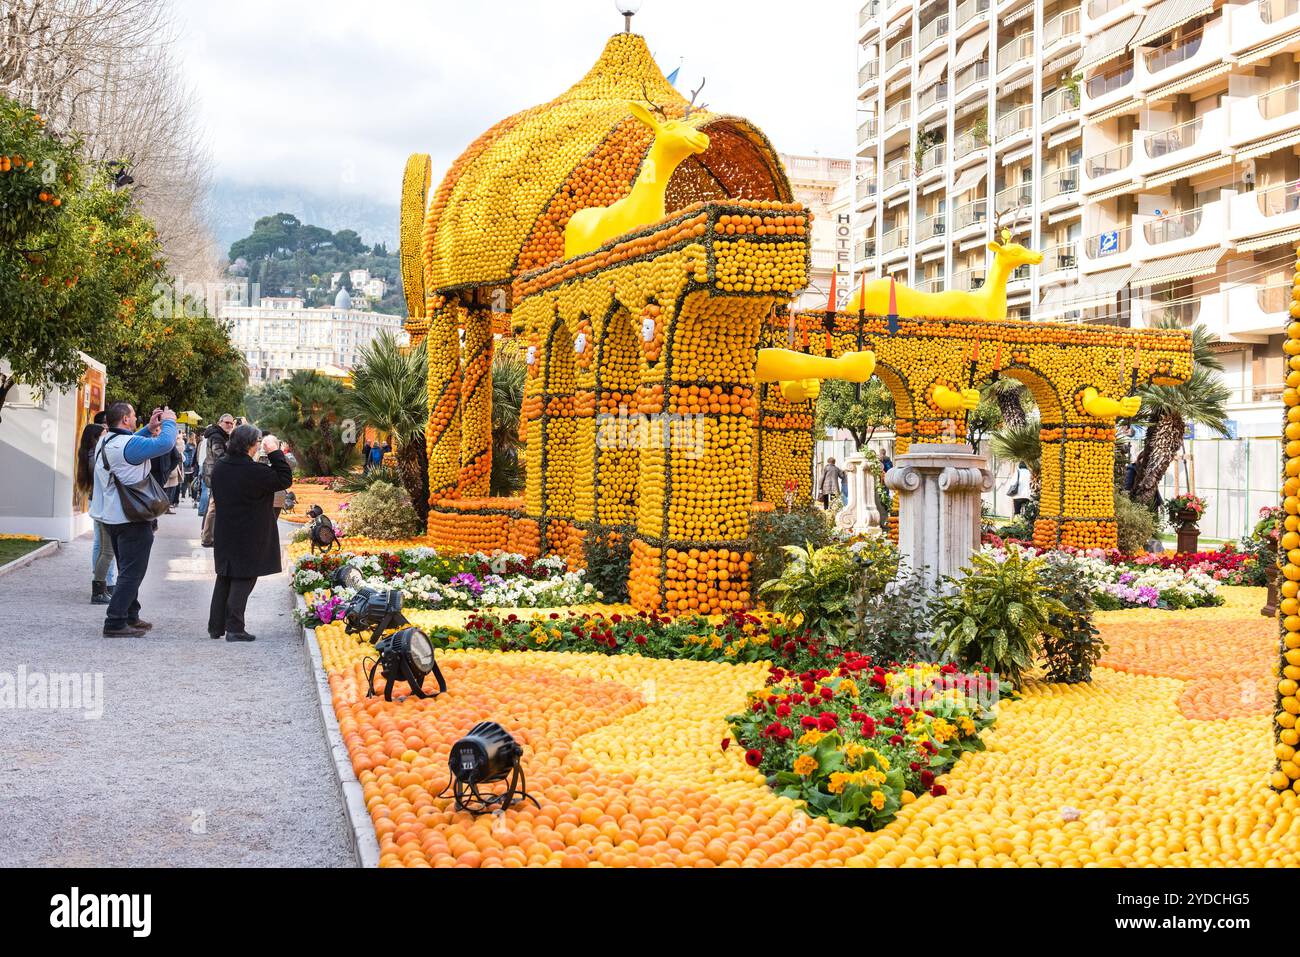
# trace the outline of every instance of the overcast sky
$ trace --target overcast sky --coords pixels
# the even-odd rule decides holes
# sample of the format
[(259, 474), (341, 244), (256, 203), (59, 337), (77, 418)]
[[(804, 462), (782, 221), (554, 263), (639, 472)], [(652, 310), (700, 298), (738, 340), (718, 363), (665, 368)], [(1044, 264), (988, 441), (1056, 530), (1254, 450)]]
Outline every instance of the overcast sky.
[[(366, 194), (396, 203), (405, 157), (418, 150), (432, 154), (436, 181), (468, 143), (498, 119), (557, 95), (586, 73), (609, 35), (623, 28), (613, 0), (418, 0), (177, 0), (187, 81), (195, 89), (219, 178), (320, 192)], [(704, 99), (712, 108), (749, 117), (785, 152), (849, 156), (854, 137), (855, 37), (859, 0), (730, 0), (644, 0), (633, 29), (643, 34), (665, 74), (683, 62), (678, 88), (692, 89), (707, 75)]]

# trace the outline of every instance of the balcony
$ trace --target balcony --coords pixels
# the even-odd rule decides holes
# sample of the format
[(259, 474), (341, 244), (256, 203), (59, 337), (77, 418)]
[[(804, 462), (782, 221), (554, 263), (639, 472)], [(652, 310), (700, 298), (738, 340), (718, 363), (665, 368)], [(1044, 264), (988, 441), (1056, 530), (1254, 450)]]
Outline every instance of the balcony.
[(1135, 141), (1143, 144), (1135, 156), (1134, 175), (1144, 177), (1164, 171), (1175, 170), (1181, 166), (1220, 155), (1228, 136), (1228, 109), (1220, 107), (1175, 126), (1160, 130), (1139, 130), (1134, 133)]
[(880, 72), (878, 60), (873, 59), (860, 67), (858, 75), (859, 86), (860, 90), (874, 83), (879, 78)]
[(944, 276), (938, 276), (923, 280), (918, 287), (918, 291), (926, 293), (935, 293), (944, 291), (946, 289)]
[(1035, 38), (1031, 31), (1014, 38), (997, 49), (997, 71), (999, 76), (1024, 69), (1030, 69), (1034, 66)]
[[(1132, 234), (1131, 226), (1117, 226), (1088, 237), (1084, 240), (1084, 260), (1080, 265), (1086, 265), (1088, 261), (1101, 262), (1100, 268), (1109, 268), (1113, 263), (1106, 260), (1129, 259), (1124, 255), (1129, 251)], [(1122, 264), (1114, 261), (1114, 265)]]
[(949, 32), (949, 17), (947, 13), (943, 13), (922, 27), (919, 32), (919, 48), (922, 53), (932, 44), (947, 36)]
[(1134, 64), (1130, 61), (1107, 72), (1088, 78), (1085, 87), (1091, 106), (1097, 105), (1093, 102), (1110, 97), (1117, 101), (1124, 98), (1116, 94), (1128, 88), (1134, 77)]
[(977, 84), (988, 79), (989, 73), (989, 63), (987, 59), (982, 59), (969, 64), (957, 71), (954, 79), (956, 95), (960, 98), (963, 93)]
[(887, 47), (885, 57), (885, 72), (887, 76), (899, 65), (910, 60), (912, 53), (912, 37), (907, 37), (891, 47)]
[(959, 31), (977, 18), (989, 10), (990, 0), (964, 0), (956, 7), (956, 26)]
[(873, 117), (861, 123), (858, 128), (858, 144), (862, 145), (875, 139), (879, 130)]
[(1044, 127), (1054, 125), (1055, 121), (1069, 118), (1079, 107), (1079, 95), (1077, 90), (1066, 87), (1062, 87), (1051, 91), (1043, 97), (1041, 111), (1041, 122)]
[(1043, 29), (1044, 50), (1061, 41), (1072, 43), (1081, 42), (1081, 13), (1079, 7), (1063, 11), (1044, 24)]
[(947, 144), (939, 143), (929, 148), (922, 154), (919, 166), (919, 176), (924, 177), (936, 170), (941, 170), (946, 160), (947, 150)]
[(954, 273), (952, 288), (957, 291), (976, 291), (984, 285), (987, 270), (983, 267), (975, 267)]
[(953, 213), (953, 229), (956, 234), (968, 228), (975, 226), (983, 226), (987, 221), (987, 197), (958, 206)]
[(878, 16), (881, 11), (882, 5), (880, 0), (871, 0), (860, 8), (859, 15), (859, 28), (864, 27)]
[(1300, 128), (1300, 81), (1244, 98), (1231, 104), (1231, 130), (1229, 138), (1231, 145), (1236, 147)]
[(1089, 0), (1087, 8), (1090, 21), (1095, 21), (1100, 20), (1128, 3), (1128, 0)]
[(1223, 63), (1228, 53), (1228, 21), (1222, 16), (1207, 21), (1202, 27), (1187, 32), (1158, 46), (1137, 48), (1136, 88), (1140, 90), (1148, 91), (1177, 80), (1202, 68)]
[(1257, 0), (1231, 6), (1225, 6), (1224, 10), (1230, 21), (1230, 53), (1235, 55), (1257, 48), (1282, 37), (1300, 28), (1300, 0)]
[[(1223, 320), (1223, 331), (1229, 336), (1262, 336), (1275, 335), (1288, 323), (1291, 300), (1292, 281), (1288, 280), (1265, 285), (1245, 284), (1228, 286), (1219, 293), (1225, 300)], [(1275, 391), (1280, 394), (1282, 386)]]
[(1095, 191), (1115, 186), (1132, 179), (1133, 151), (1133, 144), (1130, 142), (1087, 157), (1082, 165), (1085, 179), (1084, 188), (1088, 191)]
[(860, 241), (855, 244), (854, 250), (856, 262), (874, 258), (876, 254), (876, 244), (874, 239), (869, 239)]
[(995, 134), (998, 145), (1002, 146), (1004, 141), (1030, 130), (1032, 126), (1033, 110), (1032, 105), (1026, 104), (997, 115)]
[(1224, 190), (1220, 194), (1220, 199), (1210, 201), (1197, 208), (1178, 211), (1143, 221), (1140, 235), (1134, 237), (1134, 256), (1140, 260), (1163, 257), (1221, 245), (1229, 235), (1232, 192)]
[(1033, 202), (1033, 187), (1032, 182), (1026, 182), (997, 191), (993, 205), (999, 212), (1004, 213), (1031, 206)]
[(884, 115), (883, 128), (887, 136), (897, 128), (908, 123), (911, 117), (911, 101), (906, 99), (900, 101), (887, 109)]
[(855, 196), (858, 201), (862, 201), (873, 198), (877, 195), (878, 189), (878, 180), (873, 176), (867, 176), (858, 180), (855, 186)]
[(916, 242), (920, 244), (946, 235), (946, 214), (941, 210), (918, 220), (916, 228)]
[(1079, 166), (1071, 165), (1042, 175), (1042, 197), (1045, 204), (1062, 197), (1071, 197), (1079, 191)]
[[(1040, 280), (1044, 280), (1050, 275), (1056, 273), (1065, 273), (1077, 270), (1079, 262), (1078, 255), (1079, 240), (1071, 240), (1043, 249), (1043, 262), (1039, 268)], [(1058, 277), (1057, 281), (1065, 281), (1067, 277)]]
[(881, 243), (882, 254), (887, 256), (906, 247), (908, 230), (906, 226), (902, 224), (884, 233)]
[(1234, 241), (1256, 238), (1300, 228), (1300, 179), (1238, 194), (1232, 197), (1232, 227), (1228, 236)]
[(963, 159), (987, 148), (988, 144), (987, 137), (968, 130), (960, 133), (954, 139), (953, 150), (954, 160), (960, 163)]
[(947, 103), (949, 92), (949, 85), (945, 80), (933, 85), (922, 91), (917, 98), (917, 112), (918, 118), (923, 117), (928, 112)]
[(895, 161), (895, 162), (885, 168), (883, 178), (882, 189), (887, 192), (910, 181), (911, 175), (911, 163), (906, 159)]

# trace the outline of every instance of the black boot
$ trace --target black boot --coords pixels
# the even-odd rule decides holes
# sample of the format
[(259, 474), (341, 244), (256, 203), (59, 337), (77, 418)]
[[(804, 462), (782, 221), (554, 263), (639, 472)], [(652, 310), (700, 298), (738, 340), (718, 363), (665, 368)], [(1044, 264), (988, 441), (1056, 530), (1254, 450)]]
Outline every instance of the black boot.
[(92, 581), (92, 592), (91, 603), (98, 605), (106, 605), (110, 603), (110, 594), (108, 588), (104, 582), (100, 581)]
[(110, 584), (105, 586), (107, 595), (111, 598), (114, 594), (115, 590), (115, 585)]

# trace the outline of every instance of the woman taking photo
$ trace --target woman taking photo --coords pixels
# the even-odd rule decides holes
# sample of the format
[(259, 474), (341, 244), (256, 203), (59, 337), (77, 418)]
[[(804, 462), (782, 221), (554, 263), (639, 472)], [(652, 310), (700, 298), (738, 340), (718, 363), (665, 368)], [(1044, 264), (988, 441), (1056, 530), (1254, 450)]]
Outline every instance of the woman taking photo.
[[(110, 537), (101, 522), (94, 520), (94, 543), (92, 551), (92, 585), (91, 604), (109, 604), (115, 579), (115, 555)], [(78, 448), (75, 479), (78, 490), (87, 496), (88, 503), (93, 496), (94, 476), (92, 457), (96, 444), (107, 426), (98, 421), (86, 424), (81, 435)]]
[[(211, 601), (208, 632), (213, 640), (224, 636), (228, 642), (256, 640), (247, 632), (244, 619), (247, 602), (258, 577), (281, 572), (280, 545), (274, 509), (275, 494), (289, 488), (293, 480), (292, 470), (274, 435), (265, 436), (253, 425), (240, 425), (228, 436), (224, 457), (214, 465), (211, 475), (212, 498), (221, 503), (214, 516), (214, 554), (217, 577)], [(267, 455), (266, 465), (253, 460), (259, 444)]]

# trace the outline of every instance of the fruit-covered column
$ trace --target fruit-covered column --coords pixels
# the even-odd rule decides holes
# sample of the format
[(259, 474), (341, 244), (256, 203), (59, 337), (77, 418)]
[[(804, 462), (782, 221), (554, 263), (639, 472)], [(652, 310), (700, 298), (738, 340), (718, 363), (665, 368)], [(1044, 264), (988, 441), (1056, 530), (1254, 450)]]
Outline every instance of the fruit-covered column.
[[(758, 448), (756, 499), (783, 508), (787, 503), (798, 506), (809, 505), (812, 500), (813, 434), (814, 402), (790, 403), (782, 395), (779, 383), (764, 383), (759, 386), (759, 427), (756, 437)], [(798, 320), (793, 316), (769, 316), (763, 324), (760, 348), (802, 349), (807, 345), (798, 328)]]
[(461, 371), (460, 365), (459, 327), (464, 310), (460, 304), (440, 297), (433, 297), (427, 338), (428, 362), (428, 397), (429, 419), (426, 435), (428, 457), (430, 501), (457, 497), (457, 486), (460, 470), (461, 431), (460, 426)]
[(459, 496), (467, 498), (488, 497), (490, 490), (492, 443), (492, 385), (491, 372), (494, 341), (493, 315), (489, 310), (473, 309), (465, 313), (463, 356), (463, 370), (461, 376), (461, 434), (459, 456)]
[[(1271, 785), (1278, 790), (1291, 790), (1300, 794), (1300, 321), (1292, 321), (1287, 325), (1284, 351), (1287, 356), (1287, 387), (1284, 392), (1286, 445), (1282, 487), (1283, 527), (1278, 549), (1282, 577), (1279, 607), (1280, 641), (1280, 674), (1276, 688), (1275, 719), (1277, 765), (1271, 777)], [(1290, 313), (1294, 319), (1300, 319), (1300, 254), (1298, 250)]]

